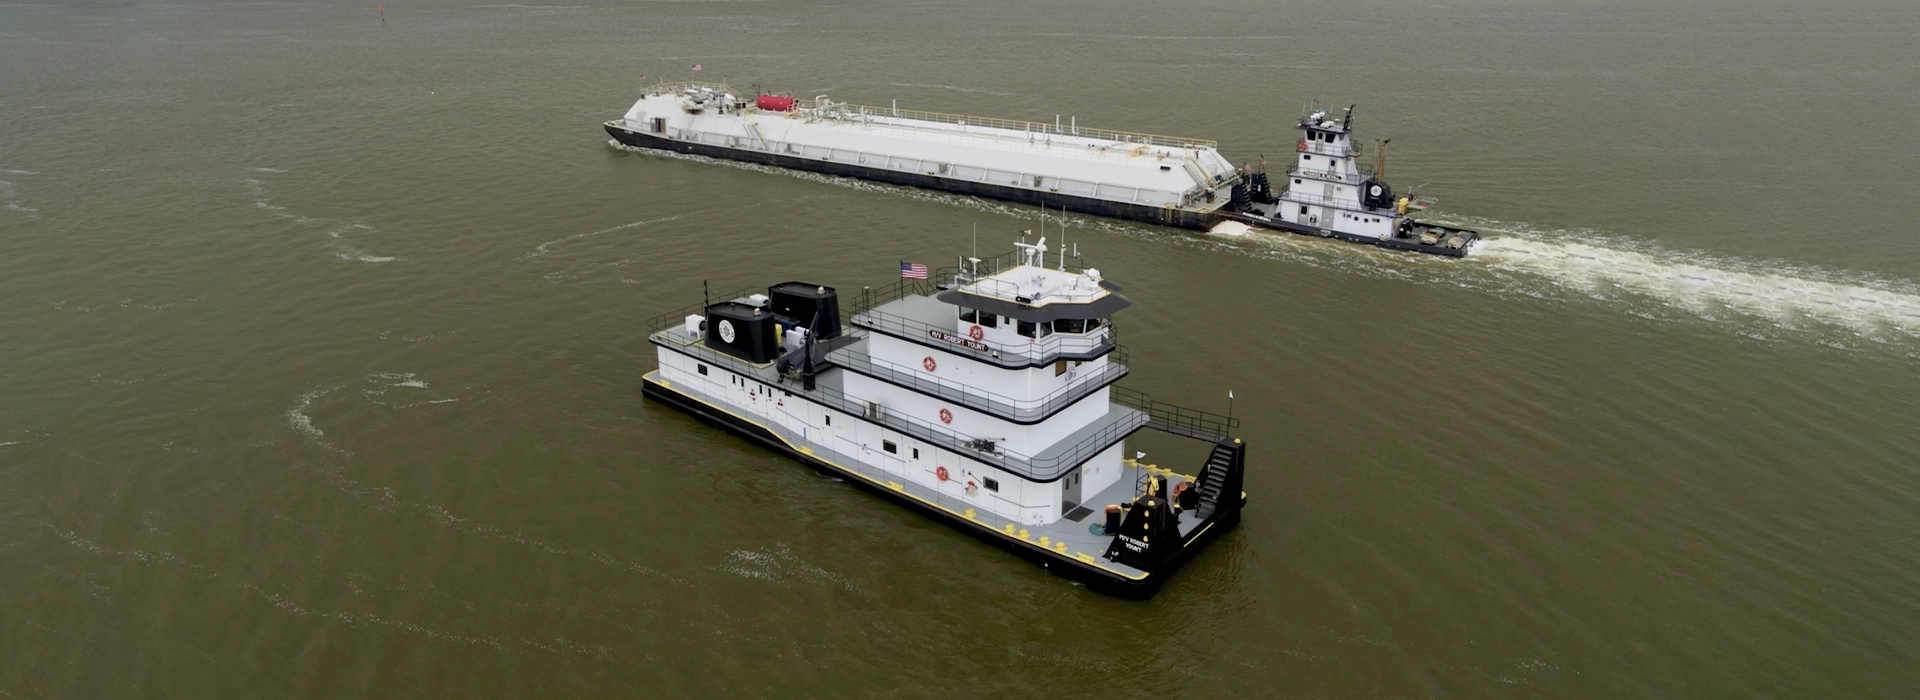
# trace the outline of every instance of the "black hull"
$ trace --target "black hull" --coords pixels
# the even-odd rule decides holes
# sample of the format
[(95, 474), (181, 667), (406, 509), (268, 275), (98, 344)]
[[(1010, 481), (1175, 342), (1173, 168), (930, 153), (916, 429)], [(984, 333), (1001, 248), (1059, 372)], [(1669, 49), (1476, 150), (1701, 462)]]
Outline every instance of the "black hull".
[(1383, 239), (1360, 236), (1243, 213), (1227, 213), (1224, 217), (1257, 227), (1345, 241), (1358, 244), (1458, 258), (1465, 257), (1472, 241), (1478, 240), (1478, 232), (1449, 229), (1465, 235), (1467, 243), (1459, 248), (1451, 248), (1444, 245), (1428, 245), (1411, 238), (1395, 238)]
[(1204, 231), (1221, 219), (1217, 213), (1205, 213), (1117, 202), (1072, 195), (1053, 193), (876, 168), (855, 164), (798, 158), (781, 154), (677, 141), (629, 130), (609, 121), (604, 128), (616, 141), (629, 146), (701, 155), (942, 191), (1095, 215)]
[(864, 477), (797, 450), (765, 427), (713, 407), (646, 378), (642, 383), (642, 393), (648, 399), (681, 410), (705, 422), (745, 437), (768, 449), (787, 455), (820, 471), (843, 479), (881, 497), (912, 509), (928, 517), (1013, 553), (1030, 562), (1041, 565), (1055, 575), (1084, 584), (1096, 592), (1123, 598), (1144, 600), (1156, 594), (1166, 579), (1192, 554), (1239, 523), (1239, 509), (1235, 508), (1209, 524), (1203, 523), (1197, 535), (1143, 579), (1130, 579), (1066, 556), (1003, 536), (976, 523), (874, 483)]

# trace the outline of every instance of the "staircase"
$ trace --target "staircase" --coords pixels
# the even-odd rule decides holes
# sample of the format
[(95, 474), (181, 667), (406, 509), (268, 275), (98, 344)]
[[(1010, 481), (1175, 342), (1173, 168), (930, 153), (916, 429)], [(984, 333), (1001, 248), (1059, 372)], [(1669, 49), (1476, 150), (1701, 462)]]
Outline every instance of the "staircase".
[(1198, 477), (1199, 505), (1197, 509), (1202, 518), (1210, 517), (1222, 507), (1235, 510), (1241, 506), (1242, 478), (1246, 446), (1240, 440), (1216, 442)]

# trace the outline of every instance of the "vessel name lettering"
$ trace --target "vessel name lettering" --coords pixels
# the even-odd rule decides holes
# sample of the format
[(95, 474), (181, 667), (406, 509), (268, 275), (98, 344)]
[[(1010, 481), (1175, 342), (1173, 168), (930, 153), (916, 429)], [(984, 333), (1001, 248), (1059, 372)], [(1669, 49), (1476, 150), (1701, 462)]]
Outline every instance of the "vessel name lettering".
[(961, 337), (934, 329), (928, 329), (928, 335), (932, 338), (978, 351), (988, 351), (989, 347), (984, 343)]

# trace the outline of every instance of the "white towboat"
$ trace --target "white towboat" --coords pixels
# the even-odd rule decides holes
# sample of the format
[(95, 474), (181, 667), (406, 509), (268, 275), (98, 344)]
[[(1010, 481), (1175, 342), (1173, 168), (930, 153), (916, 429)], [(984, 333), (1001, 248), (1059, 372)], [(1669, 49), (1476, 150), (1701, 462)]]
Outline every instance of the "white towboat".
[[(1128, 373), (1126, 349), (1113, 341), (1114, 314), (1130, 305), (1118, 285), (1064, 255), (1049, 267), (1044, 238), (1013, 253), (862, 291), (844, 322), (835, 288), (793, 281), (727, 295), (654, 319), (648, 339), (657, 347), (658, 368), (644, 376), (644, 396), (695, 415), (1036, 562), (1053, 572), (1118, 596), (1150, 597), (1187, 557), (1239, 523), (1246, 444), (1228, 435), (1233, 419), (1168, 405), (1114, 384)], [(1209, 456), (1185, 474), (1128, 459), (1124, 441), (1141, 428), (1158, 430), (1211, 443)]]

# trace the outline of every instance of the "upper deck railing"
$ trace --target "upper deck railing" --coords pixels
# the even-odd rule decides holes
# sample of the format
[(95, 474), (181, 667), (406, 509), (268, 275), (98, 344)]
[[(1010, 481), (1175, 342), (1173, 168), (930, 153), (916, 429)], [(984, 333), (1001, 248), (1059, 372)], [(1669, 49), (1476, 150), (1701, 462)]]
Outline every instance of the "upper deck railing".
[(705, 88), (717, 93), (734, 95), (737, 99), (741, 95), (727, 84), (717, 82), (697, 81), (662, 81), (645, 86), (645, 92), (649, 94), (680, 93), (689, 88)]
[(1297, 144), (1297, 150), (1306, 153), (1331, 157), (1357, 157), (1362, 154), (1358, 147), (1332, 145), (1321, 142), (1301, 140)]
[(1024, 133), (1069, 136), (1174, 148), (1200, 150), (1215, 149), (1218, 145), (1216, 141), (1210, 140), (1104, 129), (1021, 120), (945, 113), (889, 107), (881, 107), (816, 99), (816, 104), (805, 109), (818, 116), (837, 118), (852, 118), (873, 116), (965, 126), (976, 126)]
[[(931, 296), (943, 288), (952, 287), (950, 282), (937, 285), (930, 281), (901, 279), (898, 283), (863, 289), (853, 301), (848, 318), (850, 324), (937, 349), (969, 357), (978, 361), (1008, 368), (1027, 367), (1057, 360), (1088, 360), (1107, 353), (1116, 348), (1113, 327), (1108, 323), (1096, 337), (1092, 332), (1085, 336), (1055, 333), (1026, 344), (982, 343), (984, 350), (937, 340), (934, 333), (951, 334), (957, 330), (956, 323), (936, 324), (881, 309), (885, 305), (909, 295)], [(952, 280), (951, 269), (941, 269), (934, 279)]]

